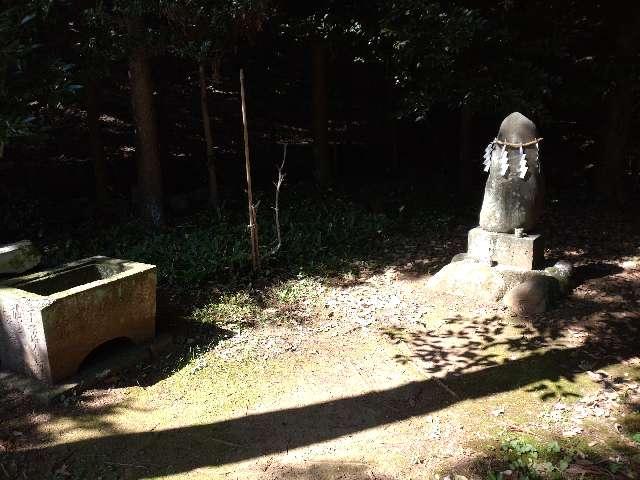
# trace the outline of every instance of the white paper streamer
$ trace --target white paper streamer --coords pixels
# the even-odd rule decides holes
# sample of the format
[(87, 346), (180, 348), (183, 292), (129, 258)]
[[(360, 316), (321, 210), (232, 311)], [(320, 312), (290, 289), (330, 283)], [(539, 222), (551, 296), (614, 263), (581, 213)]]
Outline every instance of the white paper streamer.
[(489, 172), (491, 164), (495, 147), (495, 140), (497, 139), (495, 139), (489, 143), (485, 149), (483, 157), (484, 158), (483, 163), (485, 172)]
[(503, 146), (500, 154), (500, 158), (501, 170), (500, 172), (502, 176), (506, 176), (507, 173), (509, 169), (508, 154), (506, 147), (507, 146)]
[(526, 160), (526, 153), (524, 153), (523, 148), (521, 145), (519, 152), (520, 150), (519, 165), (519, 175), (521, 179), (524, 179), (528, 170), (528, 166)]
[(489, 156), (485, 156), (484, 162), (483, 163), (484, 167), (484, 171), (487, 172), (491, 169), (490, 168), (492, 160), (492, 154), (489, 154)]
[(494, 146), (494, 142), (493, 141), (489, 143), (485, 149), (484, 155), (485, 159), (487, 156), (490, 156), (493, 150)]

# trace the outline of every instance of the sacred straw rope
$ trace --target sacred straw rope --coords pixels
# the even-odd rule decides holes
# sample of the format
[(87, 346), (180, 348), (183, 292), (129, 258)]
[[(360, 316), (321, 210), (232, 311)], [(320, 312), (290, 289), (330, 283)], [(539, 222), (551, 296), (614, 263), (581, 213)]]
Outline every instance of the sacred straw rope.
[(544, 139), (542, 138), (538, 138), (534, 140), (526, 143), (516, 143), (504, 142), (496, 139), (492, 143), (508, 147), (515, 148), (522, 148), (530, 146), (536, 144)]

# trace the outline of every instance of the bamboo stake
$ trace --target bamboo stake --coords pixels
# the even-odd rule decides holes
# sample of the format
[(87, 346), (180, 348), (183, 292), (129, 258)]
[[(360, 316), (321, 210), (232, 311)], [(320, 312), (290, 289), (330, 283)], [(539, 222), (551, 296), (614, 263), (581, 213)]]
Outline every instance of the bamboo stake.
[(244, 71), (240, 68), (240, 79), (241, 95), (242, 115), (244, 134), (245, 168), (246, 170), (247, 192), (248, 202), (249, 224), (251, 243), (251, 247), (252, 267), (254, 271), (258, 270), (260, 261), (259, 256), (259, 248), (255, 206), (253, 203), (253, 199), (251, 177), (250, 151), (249, 146), (248, 128), (246, 110), (245, 83)]

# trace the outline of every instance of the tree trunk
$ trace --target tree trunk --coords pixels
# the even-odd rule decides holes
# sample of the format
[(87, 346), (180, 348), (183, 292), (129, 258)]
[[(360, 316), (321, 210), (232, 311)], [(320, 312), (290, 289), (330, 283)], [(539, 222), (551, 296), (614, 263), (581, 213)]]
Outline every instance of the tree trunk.
[(99, 97), (99, 88), (97, 82), (93, 79), (89, 79), (86, 84), (87, 120), (88, 125), (90, 146), (93, 164), (96, 201), (99, 209), (104, 210), (109, 200), (109, 184), (105, 153), (102, 138), (99, 120), (100, 116)]
[(624, 188), (622, 184), (625, 168), (625, 159), (626, 146), (629, 133), (633, 110), (633, 100), (631, 92), (632, 85), (624, 81), (618, 84), (611, 93), (609, 99), (606, 127), (603, 137), (600, 166), (597, 178), (598, 192), (608, 200), (616, 202), (622, 200)]
[(159, 151), (157, 125), (155, 116), (152, 79), (150, 62), (145, 47), (135, 47), (131, 55), (129, 65), (129, 71), (134, 118), (138, 143), (137, 161), (139, 204), (141, 217), (155, 226), (160, 226), (163, 222), (162, 187), (162, 177)]
[(606, 126), (603, 132), (602, 141), (601, 157), (596, 179), (597, 191), (610, 201), (621, 202), (626, 194), (623, 183), (625, 170), (626, 151), (633, 114), (633, 110), (636, 100), (633, 95), (633, 66), (629, 64), (638, 52), (638, 41), (640, 37), (640, 7), (635, 6), (629, 11), (621, 11), (620, 14), (625, 16), (618, 21), (619, 29), (616, 45), (615, 73), (614, 85), (607, 99), (607, 107)]
[(458, 179), (459, 193), (462, 198), (467, 198), (470, 192), (472, 173), (472, 168), (470, 144), (471, 140), (472, 114), (467, 100), (463, 99), (460, 112), (460, 127), (459, 148)]
[(209, 175), (209, 202), (211, 206), (217, 209), (219, 205), (217, 177), (215, 161), (215, 154), (211, 122), (209, 113), (206, 84), (205, 66), (201, 63), (199, 67), (200, 97), (201, 108), (204, 136), (206, 147), (207, 166)]
[(314, 146), (313, 150), (315, 165), (315, 174), (316, 180), (321, 187), (327, 186), (331, 180), (330, 153), (328, 139), (328, 74), (327, 70), (328, 56), (328, 50), (326, 42), (322, 40), (312, 41), (312, 127), (314, 142)]
[(391, 75), (387, 72), (385, 80), (387, 91), (387, 97), (386, 120), (388, 132), (388, 148), (390, 167), (391, 172), (396, 173), (399, 168), (399, 156), (398, 133), (398, 124), (395, 113), (395, 104), (394, 85)]

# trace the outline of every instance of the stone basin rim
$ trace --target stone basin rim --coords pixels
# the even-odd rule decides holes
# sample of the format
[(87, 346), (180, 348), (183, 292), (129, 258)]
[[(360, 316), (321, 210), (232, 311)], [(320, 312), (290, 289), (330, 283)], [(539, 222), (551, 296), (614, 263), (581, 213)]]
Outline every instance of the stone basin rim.
[[(151, 270), (156, 269), (155, 265), (147, 264), (139, 262), (111, 257), (103, 256), (94, 256), (63, 264), (57, 267), (36, 272), (22, 276), (14, 277), (4, 280), (0, 282), (0, 288), (4, 294), (10, 294), (24, 298), (56, 300), (112, 282), (118, 279), (128, 277)], [(126, 268), (121, 272), (115, 273), (107, 277), (88, 282), (69, 288), (46, 295), (36, 293), (20, 287), (27, 283), (34, 283), (40, 280), (45, 280), (68, 271), (93, 265), (107, 264), (111, 262), (116, 263)]]

